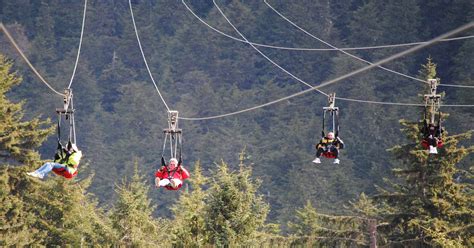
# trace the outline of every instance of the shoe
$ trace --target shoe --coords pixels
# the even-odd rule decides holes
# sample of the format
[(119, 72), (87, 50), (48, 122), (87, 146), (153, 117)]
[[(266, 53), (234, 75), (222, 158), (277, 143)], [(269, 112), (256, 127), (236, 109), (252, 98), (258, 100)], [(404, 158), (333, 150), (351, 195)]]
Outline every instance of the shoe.
[(311, 162), (318, 164), (322, 163), (321, 162), (320, 158), (316, 158)]
[(43, 179), (43, 176), (35, 171), (33, 172), (28, 172), (27, 175), (38, 178)]
[(432, 154), (437, 154), (438, 152), (437, 153), (437, 148), (432, 146), (430, 146), (429, 149), (429, 153)]
[(339, 164), (340, 162), (340, 160), (336, 158), (336, 160), (335, 158), (333, 163), (335, 164)]

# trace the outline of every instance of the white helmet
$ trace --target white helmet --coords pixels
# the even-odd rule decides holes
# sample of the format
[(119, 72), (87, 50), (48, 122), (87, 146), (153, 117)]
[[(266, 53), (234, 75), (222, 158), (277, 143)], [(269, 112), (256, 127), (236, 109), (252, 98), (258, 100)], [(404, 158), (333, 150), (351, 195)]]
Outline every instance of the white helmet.
[(332, 132), (330, 132), (327, 134), (327, 138), (332, 139), (334, 138), (334, 133)]
[(77, 144), (71, 143), (71, 147), (70, 148), (75, 151), (77, 151), (75, 152), (79, 151), (78, 147), (75, 145)]
[(176, 164), (178, 163), (178, 160), (175, 158), (171, 158), (169, 161), (170, 163), (173, 162)]

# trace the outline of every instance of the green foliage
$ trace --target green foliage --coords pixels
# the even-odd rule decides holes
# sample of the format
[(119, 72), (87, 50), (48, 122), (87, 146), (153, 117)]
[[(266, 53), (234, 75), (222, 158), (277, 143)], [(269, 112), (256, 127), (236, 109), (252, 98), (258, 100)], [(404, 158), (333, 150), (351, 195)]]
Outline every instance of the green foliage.
[(350, 247), (354, 246), (358, 247), (367, 245), (367, 238), (365, 234), (366, 230), (366, 222), (368, 219), (356, 216), (335, 216), (318, 213), (309, 200), (303, 208), (296, 211), (295, 216), (295, 222), (290, 222), (288, 225), (290, 228), (292, 235), (297, 238), (293, 242), (296, 244), (302, 244), (309, 245), (313, 244), (319, 247)]
[(217, 246), (224, 246), (236, 244), (245, 245), (255, 244), (257, 241), (258, 230), (263, 227), (269, 210), (268, 204), (264, 202), (263, 197), (257, 194), (257, 190), (260, 184), (259, 182), (250, 178), (251, 173), (251, 169), (242, 165), (238, 171), (229, 171), (228, 165), (222, 162), (219, 166), (213, 178), (206, 199), (205, 216), (205, 226), (208, 242)]
[[(375, 198), (377, 202), (385, 204), (382, 213), (383, 218), (390, 223), (382, 229), (389, 243), (407, 240), (410, 245), (427, 245), (435, 247), (459, 247), (471, 245), (472, 224), (470, 220), (474, 219), (473, 196), (465, 190), (469, 182), (459, 183), (454, 178), (461, 172), (457, 166), (465, 157), (474, 152), (474, 146), (465, 147), (458, 145), (464, 140), (470, 139), (473, 131), (452, 135), (444, 132), (442, 136), (444, 147), (438, 150), (438, 154), (430, 154), (420, 145), (421, 139), (420, 131), (423, 123), (401, 120), (402, 130), (410, 143), (396, 146), (390, 150), (399, 162), (401, 167), (392, 170), (399, 180), (390, 182), (391, 189), (380, 189), (380, 194)], [(425, 67), (426, 75), (435, 76), (433, 63), (429, 61)]]
[[(401, 117), (412, 121), (421, 115), (416, 107), (376, 105), (340, 101), (336, 103), (341, 109), (341, 136), (347, 145), (341, 156), (341, 166), (323, 164), (317, 167), (310, 162), (314, 155), (314, 144), (319, 138), (321, 122), (321, 108), (327, 104), (324, 96), (311, 93), (258, 110), (230, 117), (205, 121), (179, 121), (184, 133), (184, 159), (191, 164), (200, 159), (204, 176), (215, 162), (225, 157), (231, 165), (237, 165), (235, 155), (237, 149), (246, 146), (253, 175), (263, 180), (257, 194), (263, 193), (272, 209), (267, 218), (272, 222), (282, 223), (281, 230), (287, 232), (286, 223), (294, 217), (295, 209), (310, 200), (319, 211), (334, 214), (345, 214), (349, 210), (337, 207), (365, 192), (369, 195), (375, 191), (374, 183), (384, 186), (383, 178), (389, 176), (392, 157), (384, 150), (404, 140), (396, 124)], [(74, 86), (78, 140), (94, 174), (90, 189), (97, 196), (101, 206), (111, 206), (117, 197), (113, 190), (118, 178), (131, 177), (134, 171), (127, 164), (133, 156), (140, 157), (140, 170), (150, 177), (159, 160), (163, 138), (161, 131), (166, 125), (166, 114), (142, 61), (131, 22), (127, 1), (89, 1), (84, 40)], [(195, 19), (179, 1), (132, 1), (143, 48), (153, 75), (170, 108), (179, 110), (181, 117), (199, 117), (226, 113), (261, 104), (302, 90), (304, 86), (274, 67), (248, 46), (216, 33)], [(271, 2), (284, 15), (312, 33), (339, 47), (351, 47), (421, 41), (429, 39), (472, 20), (474, 9), (470, 0), (440, 1), (395, 0), (381, 1), (367, 0)], [(67, 85), (77, 50), (83, 1), (39, 0), (2, 1), (0, 16), (27, 55), (43, 76), (59, 91)], [(326, 47), (288, 24), (261, 2), (232, 0), (219, 3), (231, 20), (252, 42), (297, 47)], [(415, 76), (421, 63), (429, 56), (438, 62), (444, 82), (452, 84), (472, 84), (473, 39), (441, 42), (384, 66)], [(359, 76), (350, 78), (323, 90), (344, 97), (387, 102), (415, 102), (422, 85), (375, 68)], [(303, 52), (263, 49), (265, 53), (293, 74), (314, 85), (360, 67), (364, 64), (337, 52)], [(23, 103), (24, 115), (19, 121), (40, 114), (46, 117), (54, 117), (54, 109), (62, 102), (40, 83), (22, 61), (18, 61), (16, 68), (25, 80), (21, 85), (8, 92), (13, 102)], [(19, 145), (37, 141), (32, 136), (22, 141), (15, 131), (4, 133), (5, 115), (0, 117), (0, 139), (7, 135), (0, 148), (0, 155), (10, 164), (17, 164), (20, 160), (36, 166), (40, 155), (27, 152), (39, 147)], [(212, 1), (186, 1), (205, 21), (232, 35), (237, 35), (213, 6)], [(183, 190), (175, 194), (158, 190), (150, 192), (157, 216), (166, 217), (174, 213), (168, 206), (187, 193)], [(445, 125), (451, 130), (465, 130), (472, 127), (472, 110), (468, 108), (455, 108)], [(473, 98), (472, 91), (450, 88), (444, 100), (447, 104), (470, 104)], [(372, 62), (406, 48), (351, 51)], [(39, 149), (44, 156), (50, 156), (55, 146), (52, 137)], [(1, 35), (0, 48), (9, 54), (17, 54)], [(370, 202), (360, 197), (360, 213), (370, 210)], [(259, 231), (275, 233), (280, 229), (268, 223)], [(464, 170), (472, 164), (472, 155), (459, 165)], [(292, 241), (276, 235), (275, 240), (289, 245)], [(50, 124), (39, 121), (37, 125), (46, 131)], [(205, 193), (214, 184), (208, 182), (202, 188)], [(187, 218), (176, 213), (177, 224)], [(460, 144), (470, 144), (472, 138)], [(174, 234), (184, 237), (184, 232)]]
[(34, 149), (39, 147), (43, 143), (46, 138), (54, 132), (54, 126), (51, 126), (50, 120), (40, 120), (38, 117), (28, 121), (23, 121), (24, 113), (22, 108), (24, 103), (13, 103), (7, 99), (6, 94), (10, 91), (12, 87), (20, 83), (21, 79), (16, 74), (11, 72), (12, 63), (8, 61), (4, 56), (0, 54), (0, 142), (0, 157), (4, 162), (11, 163), (17, 162), (31, 165), (38, 162), (40, 158), (38, 153)]
[(33, 210), (38, 218), (38, 222), (35, 227), (44, 231), (46, 235), (41, 242), (46, 245), (56, 245), (61, 246), (68, 245), (79, 246), (87, 244), (94, 245), (105, 245), (114, 243), (115, 236), (110, 224), (103, 211), (97, 205), (95, 201), (89, 198), (84, 190), (90, 183), (91, 178), (80, 182), (70, 181), (65, 181), (60, 177), (56, 177), (55, 180), (49, 180), (42, 188), (40, 192), (30, 193), (28, 197), (28, 202), (36, 205)]
[(104, 246), (114, 243), (114, 233), (102, 209), (98, 207), (93, 197), (85, 192), (92, 178), (79, 181), (67, 181), (59, 177), (43, 182), (27, 177), (25, 168), (13, 167), (2, 165), (0, 175), (1, 189), (0, 200), (1, 204), (0, 211), (2, 217), (0, 221), (0, 246), (17, 245), (23, 246), (32, 245), (63, 246), (68, 245), (79, 246), (83, 245)]
[(35, 246), (39, 245), (58, 246), (72, 245), (77, 246), (87, 245), (101, 246), (113, 243), (114, 234), (105, 216), (92, 197), (84, 191), (90, 184), (92, 177), (86, 179), (79, 182), (74, 180), (66, 181), (62, 178), (42, 182), (27, 177), (25, 171), (26, 167), (12, 167), (9, 163), (25, 165), (40, 165), (39, 154), (35, 149), (54, 131), (54, 126), (47, 128), (42, 128), (50, 124), (50, 120), (42, 121), (38, 118), (28, 121), (23, 121), (24, 115), (21, 103), (16, 104), (10, 102), (5, 94), (16, 84), (20, 83), (21, 79), (9, 71), (13, 65), (0, 55), (0, 108), (2, 109), (0, 117), (2, 122), (0, 126), (1, 134), (0, 142), (2, 157), (5, 158), (0, 166), (0, 216), (0, 246)]
[(202, 174), (202, 170), (199, 160), (194, 164), (194, 169), (189, 180), (191, 184), (192, 191), (187, 188), (180, 195), (176, 203), (172, 207), (174, 218), (171, 227), (173, 231), (173, 244), (179, 247), (201, 247), (206, 244), (205, 221), (205, 203), (204, 201), (208, 193), (202, 189), (208, 179)]
[(297, 210), (295, 216), (296, 220), (297, 218), (297, 223), (289, 223), (289, 227), (292, 232), (299, 236), (303, 236), (310, 235), (314, 234), (320, 225), (318, 222), (316, 210), (312, 205), (310, 201), (308, 201), (305, 205), (301, 210)]
[[(36, 215), (30, 210), (36, 205), (31, 205), (22, 199), (29, 194), (29, 188), (33, 187), (34, 183), (28, 180), (22, 179), (23, 175), (17, 171), (16, 175), (10, 172), (16, 169), (3, 165), (0, 168), (0, 246), (10, 246), (15, 245), (24, 246), (36, 243), (40, 238), (45, 236), (45, 232), (32, 227), (36, 221)], [(18, 188), (24, 189), (20, 191)]]
[(148, 197), (148, 187), (144, 182), (143, 177), (139, 175), (138, 168), (138, 162), (135, 162), (135, 170), (130, 182), (128, 182), (124, 179), (121, 185), (117, 186), (118, 199), (113, 209), (110, 217), (114, 228), (118, 234), (118, 242), (117, 244), (125, 246), (144, 247), (154, 247), (167, 241), (163, 236), (165, 228), (159, 225), (162, 224), (152, 217), (153, 208), (150, 203), (152, 202)]
[(362, 216), (366, 218), (374, 218), (378, 216), (379, 212), (378, 208), (377, 207), (373, 201), (373, 199), (369, 198), (365, 193), (361, 193), (358, 199), (354, 202), (350, 201), (350, 206), (353, 211), (359, 216)]

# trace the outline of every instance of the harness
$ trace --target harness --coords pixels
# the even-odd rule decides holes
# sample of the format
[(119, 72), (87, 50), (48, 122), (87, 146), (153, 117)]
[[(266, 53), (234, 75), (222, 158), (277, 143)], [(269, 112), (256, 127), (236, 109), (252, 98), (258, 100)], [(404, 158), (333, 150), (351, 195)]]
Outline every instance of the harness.
[[(441, 95), (436, 93), (436, 89), (439, 82), (437, 79), (429, 79), (428, 82), (430, 85), (430, 94), (424, 94), (425, 103), (423, 120), (424, 118), (423, 138), (428, 137), (430, 134), (429, 125), (431, 124), (437, 128), (432, 136), (436, 137), (441, 138), (442, 128), (441, 123), (442, 123), (440, 107), (440, 103)], [(437, 125), (435, 126), (436, 115), (438, 115)]]
[[(58, 116), (57, 125), (57, 146), (54, 159), (61, 164), (63, 164), (67, 167), (71, 167), (68, 163), (70, 156), (75, 152), (71, 153), (65, 152), (71, 147), (73, 143), (76, 143), (76, 134), (75, 129), (74, 110), (72, 89), (65, 89), (65, 92), (63, 100), (63, 108), (57, 108), (56, 112)], [(61, 126), (62, 118), (69, 122), (68, 129), (68, 137), (66, 147), (63, 146), (61, 138)], [(61, 168), (59, 169), (53, 169), (53, 172), (59, 175), (69, 179), (78, 174), (76, 169), (72, 174), (65, 168)]]
[(329, 114), (332, 120), (331, 122), (332, 126), (332, 128), (330, 131), (334, 132), (335, 136), (335, 138), (337, 138), (339, 133), (339, 108), (334, 106), (335, 104), (335, 93), (331, 93), (333, 94), (329, 94), (328, 98), (329, 106), (327, 107), (323, 107), (323, 111), (322, 132), (322, 138), (324, 139), (326, 135), (325, 122), (326, 124), (326, 113), (330, 113)]
[[(178, 111), (168, 111), (168, 128), (163, 129), (164, 136), (164, 140), (161, 158), (161, 163), (165, 168), (168, 175), (168, 179), (174, 178), (175, 173), (179, 170), (182, 163), (182, 129), (178, 128)], [(178, 158), (178, 164), (174, 170), (170, 170), (168, 166), (165, 162), (165, 153), (169, 150), (171, 158)], [(169, 148), (167, 146), (169, 138)]]

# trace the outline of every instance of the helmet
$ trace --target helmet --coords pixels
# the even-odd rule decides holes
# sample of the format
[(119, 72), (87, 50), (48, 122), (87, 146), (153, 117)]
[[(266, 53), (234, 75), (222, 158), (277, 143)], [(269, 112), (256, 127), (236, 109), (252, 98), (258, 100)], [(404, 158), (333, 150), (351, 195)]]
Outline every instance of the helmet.
[(76, 144), (72, 143), (71, 144), (69, 148), (69, 149), (78, 152), (76, 151), (80, 151), (79, 150)]
[(178, 161), (176, 158), (171, 158), (169, 161), (170, 165), (172, 161), (173, 162), (174, 162), (175, 165), (177, 165)]
[(327, 138), (332, 139), (334, 138), (334, 133), (332, 132), (330, 132), (327, 134)]

